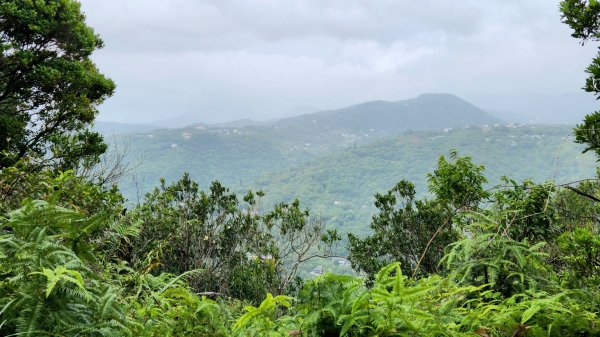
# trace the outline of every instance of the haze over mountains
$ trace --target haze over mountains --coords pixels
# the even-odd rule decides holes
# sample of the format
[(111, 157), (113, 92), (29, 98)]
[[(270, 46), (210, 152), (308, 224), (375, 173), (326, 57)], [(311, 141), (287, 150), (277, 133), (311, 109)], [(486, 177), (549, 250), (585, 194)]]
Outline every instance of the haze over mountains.
[(204, 187), (217, 179), (236, 192), (243, 193), (250, 189), (263, 189), (268, 195), (263, 199), (266, 204), (298, 198), (303, 204), (322, 216), (330, 225), (352, 232), (365, 232), (373, 209), (372, 202), (374, 193), (386, 191), (401, 179), (414, 180), (420, 193), (426, 194), (426, 173), (433, 169), (439, 156), (455, 149), (462, 155), (471, 155), (474, 162), (486, 165), (491, 186), (499, 182), (501, 176), (508, 175), (517, 179), (531, 178), (537, 181), (555, 178), (560, 181), (573, 180), (594, 176), (595, 163), (592, 156), (581, 154), (581, 147), (573, 143), (570, 137), (572, 126), (519, 125), (502, 121), (483, 110), (458, 97), (448, 94), (425, 94), (412, 99), (394, 102), (376, 101), (359, 104), (340, 109), (324, 111), (263, 123), (243, 121), (213, 125), (198, 123), (177, 129), (142, 129), (138, 126), (124, 126), (121, 130), (131, 127), (132, 133), (116, 135), (114, 141), (129, 144), (128, 158), (134, 162), (141, 157), (137, 182), (143, 181), (143, 187), (125, 179), (121, 184), (123, 191), (134, 202), (139, 191), (145, 192), (157, 185), (160, 177), (172, 182), (187, 172)]
[(452, 94), (424, 94), (415, 98), (397, 101), (371, 101), (358, 104), (339, 109), (314, 112), (277, 120), (263, 121), (257, 121), (249, 119), (243, 119), (220, 123), (209, 124), (193, 119), (193, 115), (182, 115), (172, 119), (167, 119), (152, 123), (138, 124), (97, 121), (95, 126), (97, 130), (103, 133), (120, 133), (144, 131), (163, 128), (179, 128), (194, 125), (202, 125), (208, 127), (236, 127), (273, 125), (282, 128), (312, 128), (316, 127), (323, 130), (350, 130), (359, 132), (373, 129), (381, 133), (391, 133), (409, 130), (430, 129), (468, 125), (496, 123), (501, 120), (466, 101)]
[(336, 110), (323, 111), (280, 120), (274, 124), (280, 128), (301, 129), (315, 128), (324, 132), (334, 129), (358, 132), (375, 132), (379, 134), (393, 134), (409, 130), (423, 130), (470, 125), (491, 124), (500, 122), (500, 120), (469, 103), (451, 94), (425, 94), (413, 99), (392, 102), (382, 101), (375, 101), (359, 104)]
[(377, 101), (363, 103), (340, 109), (313, 113), (260, 124), (253, 121), (241, 121), (217, 125), (197, 123), (180, 129), (159, 129), (151, 131), (149, 125), (97, 124), (97, 128), (107, 134), (112, 125), (114, 133), (133, 132), (126, 136), (120, 136), (121, 141), (131, 139), (131, 158), (143, 158), (144, 163), (139, 170), (154, 184), (162, 177), (172, 180), (178, 178), (183, 171), (195, 172), (202, 176), (197, 178), (202, 182), (218, 179), (230, 184), (252, 181), (266, 172), (274, 172), (297, 165), (317, 157), (331, 154), (351, 146), (355, 147), (410, 130), (439, 130), (466, 126), (499, 123), (498, 119), (458, 97), (448, 94), (427, 94), (408, 100), (393, 102)]

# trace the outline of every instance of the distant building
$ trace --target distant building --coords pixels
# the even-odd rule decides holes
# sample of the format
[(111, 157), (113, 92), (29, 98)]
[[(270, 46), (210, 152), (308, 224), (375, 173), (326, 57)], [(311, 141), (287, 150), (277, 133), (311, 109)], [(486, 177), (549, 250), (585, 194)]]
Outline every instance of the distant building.
[(321, 267), (320, 265), (316, 267), (310, 272), (310, 275), (314, 276), (318, 276), (323, 274), (324, 273), (324, 269), (322, 265)]

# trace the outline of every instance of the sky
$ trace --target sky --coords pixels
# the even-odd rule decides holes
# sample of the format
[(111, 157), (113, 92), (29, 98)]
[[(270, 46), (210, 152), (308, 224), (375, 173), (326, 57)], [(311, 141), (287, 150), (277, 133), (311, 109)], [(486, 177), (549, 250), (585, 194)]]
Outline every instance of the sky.
[(584, 46), (570, 36), (570, 29), (561, 22), (557, 1), (547, 0), (195, 0), (81, 0), (88, 24), (104, 39), (105, 47), (94, 53), (93, 59), (103, 73), (112, 78), (117, 84), (117, 92), (100, 107), (99, 120), (132, 123), (174, 124), (178, 121), (212, 123), (240, 119), (267, 120), (320, 110), (337, 108), (372, 100), (398, 100), (412, 98), (424, 93), (451, 93), (505, 118), (532, 121), (575, 123), (596, 106), (593, 97), (581, 91), (586, 76), (584, 70), (597, 51), (594, 43)]

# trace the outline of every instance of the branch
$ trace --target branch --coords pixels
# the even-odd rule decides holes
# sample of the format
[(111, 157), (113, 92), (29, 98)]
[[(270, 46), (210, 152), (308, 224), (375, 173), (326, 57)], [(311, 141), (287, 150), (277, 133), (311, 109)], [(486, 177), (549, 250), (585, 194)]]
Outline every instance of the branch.
[(420, 267), (420, 265), (425, 257), (429, 248), (433, 241), (445, 226), (452, 220), (453, 216), (457, 213), (458, 209), (454, 211), (453, 211), (443, 224), (440, 226), (438, 228), (431, 238), (429, 240), (418, 261), (413, 271), (412, 278), (416, 278), (415, 277)]
[(600, 199), (590, 194), (584, 192), (574, 187), (567, 185), (563, 187), (567, 189), (568, 189), (580, 195), (590, 199), (596, 202), (600, 202)]

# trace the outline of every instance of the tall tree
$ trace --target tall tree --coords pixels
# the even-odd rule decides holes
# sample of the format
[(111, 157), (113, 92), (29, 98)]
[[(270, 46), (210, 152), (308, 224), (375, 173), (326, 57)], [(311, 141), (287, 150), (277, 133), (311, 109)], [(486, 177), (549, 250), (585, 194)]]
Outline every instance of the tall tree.
[(477, 208), (481, 202), (488, 199), (489, 195), (482, 187), (487, 181), (483, 173), (484, 167), (471, 162), (471, 158), (460, 156), (453, 149), (450, 153), (450, 161), (441, 155), (436, 171), (428, 175), (428, 187), (434, 197), (429, 200), (417, 200), (415, 186), (410, 182), (403, 180), (387, 193), (375, 195), (375, 205), (379, 211), (372, 219), (370, 226), (373, 231), (372, 235), (362, 239), (349, 233), (350, 262), (355, 269), (373, 276), (388, 263), (400, 261), (403, 273), (414, 276), (418, 275), (422, 276), (440, 272), (438, 268), (439, 262), (444, 254), (444, 248), (458, 238), (457, 226), (453, 222), (454, 216), (459, 212)]
[[(560, 3), (563, 22), (570, 26), (573, 30), (572, 36), (581, 40), (583, 45), (588, 41), (596, 41), (600, 40), (600, 3), (596, 0), (565, 0)], [(588, 145), (584, 151), (594, 151), (600, 157), (600, 110), (587, 115), (582, 123), (575, 128), (576, 142)], [(593, 93), (600, 100), (600, 50), (586, 70), (589, 75), (583, 88), (585, 91)]]
[(139, 269), (156, 274), (163, 272), (179, 274), (194, 270), (202, 270), (188, 280), (195, 291), (217, 293), (253, 301), (260, 302), (267, 291), (276, 294), (286, 293), (294, 286), (299, 266), (310, 259), (321, 257), (326, 258), (331, 255), (331, 246), (339, 239), (335, 231), (325, 231), (321, 222), (311, 217), (308, 210), (302, 210), (298, 201), (275, 205), (272, 211), (264, 213), (260, 204), (260, 198), (265, 194), (261, 191), (247, 193), (241, 202), (237, 196), (218, 182), (213, 182), (208, 191), (202, 191), (197, 183), (186, 172), (180, 180), (168, 186), (163, 178), (160, 186), (147, 194), (144, 202), (131, 212), (140, 225), (140, 234), (133, 242), (130, 259)]
[(86, 23), (79, 3), (73, 0), (2, 0), (0, 4), (0, 168), (7, 166), (24, 157), (33, 156), (43, 156), (54, 159), (66, 169), (80, 164), (81, 160), (94, 161), (107, 149), (100, 135), (87, 129), (97, 114), (97, 106), (114, 93), (115, 83), (100, 73), (90, 57), (93, 51), (103, 46), (103, 42)]

